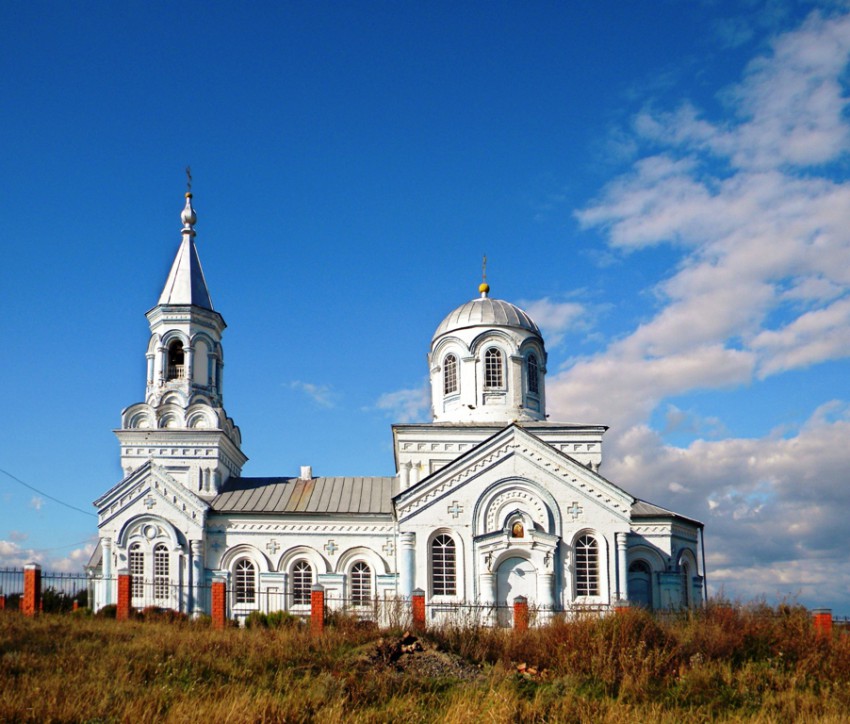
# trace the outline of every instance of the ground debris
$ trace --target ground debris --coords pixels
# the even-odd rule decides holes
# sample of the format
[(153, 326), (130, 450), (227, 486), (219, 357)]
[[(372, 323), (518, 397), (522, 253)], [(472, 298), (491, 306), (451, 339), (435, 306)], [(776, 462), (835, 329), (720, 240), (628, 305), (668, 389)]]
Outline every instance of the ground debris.
[(392, 665), (397, 671), (420, 677), (439, 678), (454, 678), (462, 680), (473, 680), (482, 674), (480, 667), (465, 661), (457, 655), (438, 650), (434, 645), (423, 641), (407, 630), (399, 637), (388, 638), (383, 636), (374, 645), (370, 660), (374, 664)]

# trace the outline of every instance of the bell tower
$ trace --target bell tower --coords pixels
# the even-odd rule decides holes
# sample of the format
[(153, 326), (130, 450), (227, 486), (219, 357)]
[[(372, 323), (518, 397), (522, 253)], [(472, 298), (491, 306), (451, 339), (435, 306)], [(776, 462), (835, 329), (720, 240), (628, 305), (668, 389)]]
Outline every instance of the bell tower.
[(148, 461), (161, 467), (180, 483), (200, 496), (214, 496), (229, 477), (240, 475), (242, 466), (247, 459), (241, 450), (241, 435), (223, 408), (223, 353), (221, 338), (226, 325), (223, 318), (213, 307), (195, 243), (197, 215), (193, 207), (190, 183), (181, 217), (181, 242), (157, 304), (147, 314), (151, 335), (146, 354), (146, 400), (126, 408), (122, 414), (122, 428), (116, 431), (121, 447), (121, 463), (126, 476)]

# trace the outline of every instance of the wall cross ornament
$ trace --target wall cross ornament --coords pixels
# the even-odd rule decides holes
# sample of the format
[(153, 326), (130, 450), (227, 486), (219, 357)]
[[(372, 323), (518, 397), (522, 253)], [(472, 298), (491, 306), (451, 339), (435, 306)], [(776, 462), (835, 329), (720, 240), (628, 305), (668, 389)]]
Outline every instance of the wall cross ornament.
[(274, 538), (267, 543), (266, 548), (271, 555), (275, 555), (280, 548), (280, 546)]
[(566, 511), (571, 515), (573, 520), (577, 520), (581, 515), (583, 513), (583, 509), (579, 506), (577, 501), (574, 501), (571, 506)]
[(143, 501), (147, 509), (150, 510), (157, 505), (157, 501), (152, 495), (148, 495)]
[(392, 557), (395, 549), (393, 541), (390, 539), (388, 539), (382, 549), (388, 557)]
[(323, 547), (327, 553), (332, 556), (338, 551), (338, 547), (332, 539)]
[(463, 508), (456, 500), (452, 502), (452, 505), (447, 508), (447, 512), (451, 514), (453, 518), (457, 519), (462, 512), (463, 514)]

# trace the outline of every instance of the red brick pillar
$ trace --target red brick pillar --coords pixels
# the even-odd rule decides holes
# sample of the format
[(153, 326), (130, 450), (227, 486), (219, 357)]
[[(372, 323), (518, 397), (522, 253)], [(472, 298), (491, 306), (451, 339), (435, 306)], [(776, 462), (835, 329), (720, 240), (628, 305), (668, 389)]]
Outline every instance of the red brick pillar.
[(522, 596), (518, 596), (514, 599), (513, 606), (513, 615), (514, 629), (517, 631), (527, 631), (529, 623), (528, 604), (526, 597)]
[(24, 615), (31, 616), (37, 615), (41, 610), (41, 566), (35, 563), (30, 563), (25, 566), (24, 571), (24, 591), (20, 606), (21, 611)]
[(424, 631), (426, 627), (426, 617), (425, 592), (421, 588), (417, 588), (412, 591), (411, 596), (412, 625), (415, 630)]
[(118, 570), (117, 577), (117, 597), (116, 620), (126, 620), (130, 618), (131, 610), (132, 582), (132, 577), (127, 569)]
[(213, 627), (217, 629), (222, 629), (226, 627), (227, 614), (226, 605), (226, 585), (225, 581), (220, 579), (213, 581), (211, 589), (211, 614)]
[(629, 609), (629, 605), (628, 601), (622, 600), (618, 600), (615, 605), (615, 612), (618, 614), (623, 614), (628, 613)]
[(317, 583), (312, 586), (311, 593), (311, 613), (310, 617), (311, 623), (311, 630), (313, 634), (320, 634), (323, 632), (325, 619), (325, 589), (321, 584)]
[(812, 612), (815, 631), (818, 637), (831, 640), (832, 636), (832, 609), (814, 609)]
[(5, 595), (0, 595), (0, 610), (5, 610), (5, 607), (6, 599)]
[(72, 602), (72, 612), (75, 612), (79, 610), (79, 601), (75, 599)]

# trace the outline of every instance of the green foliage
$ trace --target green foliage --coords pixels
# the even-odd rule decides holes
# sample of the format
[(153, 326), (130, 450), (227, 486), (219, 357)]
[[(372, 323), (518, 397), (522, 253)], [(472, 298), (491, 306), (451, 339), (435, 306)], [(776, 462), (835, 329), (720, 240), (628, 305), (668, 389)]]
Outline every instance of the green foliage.
[(420, 640), (426, 650), (393, 658), (380, 654), (399, 634), (376, 630), (351, 615), (332, 615), (322, 637), (311, 635), (308, 627), (289, 614), (253, 615), (241, 628), (212, 629), (206, 616), (190, 622), (165, 610), (144, 610), (143, 620), (113, 621), (114, 607), (93, 616), (49, 615), (27, 618), (13, 612), (0, 615), (0, 721), (403, 721), (407, 722), (548, 721), (694, 721), (755, 719), (760, 721), (843, 720), (850, 709), (850, 634), (836, 631), (831, 641), (817, 637), (808, 612), (796, 606), (737, 606), (717, 602), (696, 613), (654, 616), (638, 609), (601, 617), (581, 616), (522, 633), (470, 623), (429, 630)]

